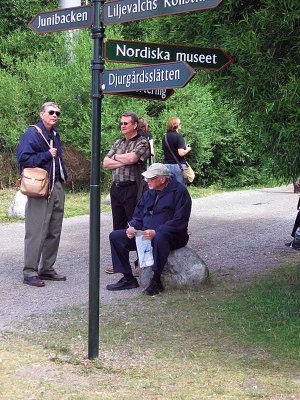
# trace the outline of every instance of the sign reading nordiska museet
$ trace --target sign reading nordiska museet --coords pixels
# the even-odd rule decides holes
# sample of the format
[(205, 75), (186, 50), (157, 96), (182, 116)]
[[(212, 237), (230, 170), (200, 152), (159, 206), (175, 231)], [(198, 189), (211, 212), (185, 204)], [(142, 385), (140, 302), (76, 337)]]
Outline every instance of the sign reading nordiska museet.
[(111, 61), (134, 63), (155, 64), (166, 62), (186, 61), (191, 67), (198, 69), (220, 70), (226, 67), (233, 62), (233, 58), (222, 50), (213, 48), (207, 48), (199, 46), (194, 46), (175, 44), (168, 44), (148, 42), (144, 42), (128, 41), (108, 39), (104, 45), (104, 59)]

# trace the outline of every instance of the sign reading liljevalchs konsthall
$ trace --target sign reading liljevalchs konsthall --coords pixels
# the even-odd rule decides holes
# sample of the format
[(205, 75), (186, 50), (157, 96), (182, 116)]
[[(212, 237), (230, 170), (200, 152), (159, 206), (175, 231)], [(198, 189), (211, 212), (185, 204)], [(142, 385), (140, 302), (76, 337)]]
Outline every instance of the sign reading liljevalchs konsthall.
[(155, 64), (166, 62), (186, 61), (191, 67), (198, 69), (220, 70), (226, 67), (233, 62), (233, 58), (222, 50), (213, 48), (208, 48), (197, 46), (193, 46), (173, 44), (167, 44), (148, 42), (125, 41), (108, 39), (105, 43), (104, 48), (104, 57), (106, 60), (120, 62), (132, 63)]
[(104, 4), (103, 9), (103, 22), (105, 25), (122, 23), (149, 18), (196, 11), (209, 9), (212, 8), (216, 8), (223, 0), (118, 0), (116, 1), (109, 1)]
[(90, 27), (92, 24), (92, 12), (93, 8), (90, 6), (82, 6), (78, 7), (58, 9), (39, 13), (29, 22), (28, 26), (34, 31), (39, 34), (57, 31), (69, 30)]

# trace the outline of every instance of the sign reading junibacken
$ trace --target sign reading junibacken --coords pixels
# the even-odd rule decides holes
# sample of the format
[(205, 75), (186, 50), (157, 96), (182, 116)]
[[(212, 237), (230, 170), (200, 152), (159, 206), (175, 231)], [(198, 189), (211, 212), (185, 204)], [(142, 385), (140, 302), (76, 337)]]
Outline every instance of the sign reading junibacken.
[(208, 9), (217, 7), (223, 0), (118, 0), (116, 1), (109, 1), (104, 4), (103, 9), (103, 22), (105, 25), (122, 23), (149, 18), (168, 15), (176, 14)]
[(28, 26), (34, 31), (39, 34), (58, 31), (77, 29), (89, 27), (92, 25), (92, 12), (93, 8), (89, 6), (82, 6), (80, 7), (68, 8), (60, 9), (38, 13), (29, 23)]

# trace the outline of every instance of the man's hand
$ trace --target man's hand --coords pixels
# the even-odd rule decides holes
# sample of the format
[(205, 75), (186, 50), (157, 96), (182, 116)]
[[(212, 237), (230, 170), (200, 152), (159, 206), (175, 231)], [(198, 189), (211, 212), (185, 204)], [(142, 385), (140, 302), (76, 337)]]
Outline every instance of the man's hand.
[(55, 148), (50, 148), (49, 151), (54, 159), (55, 156), (56, 158), (57, 153), (57, 149)]
[(126, 234), (129, 239), (130, 239), (134, 238), (136, 235), (136, 231), (133, 227), (129, 227), (128, 229), (127, 227)]
[(154, 237), (156, 233), (156, 231), (151, 229), (147, 229), (149, 230), (145, 230), (143, 233), (142, 237), (145, 239), (147, 239), (152, 240)]

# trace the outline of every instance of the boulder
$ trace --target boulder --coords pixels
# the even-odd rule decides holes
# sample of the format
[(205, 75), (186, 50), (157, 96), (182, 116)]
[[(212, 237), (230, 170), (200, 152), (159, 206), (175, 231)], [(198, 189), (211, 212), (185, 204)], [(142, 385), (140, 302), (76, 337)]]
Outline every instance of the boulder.
[[(195, 250), (187, 246), (170, 252), (167, 263), (164, 268), (162, 275), (162, 281), (165, 286), (180, 287), (186, 287), (197, 286), (205, 281), (209, 274), (208, 268), (205, 263), (200, 257)], [(148, 286), (153, 274), (151, 267), (140, 268), (140, 286), (144, 288)]]
[(8, 216), (11, 217), (16, 217), (24, 219), (25, 217), (25, 208), (27, 201), (27, 196), (23, 194), (18, 190), (15, 195), (10, 206), (8, 210)]

